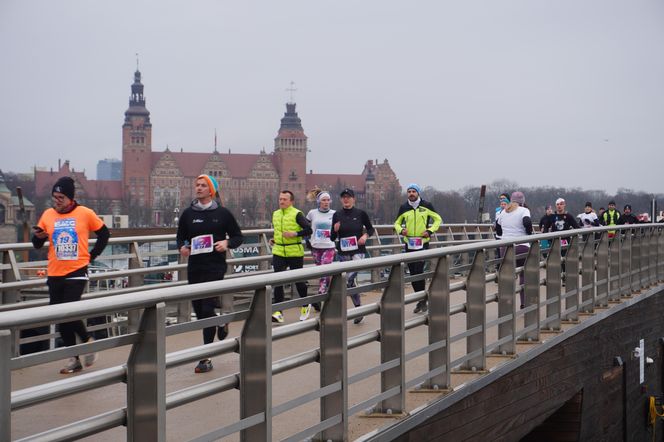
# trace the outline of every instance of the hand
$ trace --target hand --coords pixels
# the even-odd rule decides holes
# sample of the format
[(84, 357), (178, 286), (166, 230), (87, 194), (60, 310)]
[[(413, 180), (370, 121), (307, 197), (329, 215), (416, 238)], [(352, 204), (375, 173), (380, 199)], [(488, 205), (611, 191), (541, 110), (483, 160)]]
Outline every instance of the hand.
[(403, 236), (407, 236), (408, 232), (409, 231), (405, 228), (403, 228), (401, 232), (402, 237)]
[(334, 228), (335, 232), (338, 232), (340, 228), (340, 221), (339, 221), (334, 224)]
[(282, 236), (285, 238), (293, 238), (297, 236), (297, 232), (285, 231), (282, 234)]
[(269, 241), (270, 246), (274, 246), (275, 244), (275, 242), (273, 238), (272, 237)]
[(41, 229), (37, 230), (33, 228), (33, 235), (37, 238), (41, 239), (45, 239), (48, 238), (48, 234), (46, 231), (42, 230)]
[(367, 239), (366, 235), (362, 235), (359, 239), (358, 237), (358, 245), (361, 246), (365, 245)]
[(180, 254), (184, 257), (188, 257), (190, 254), (191, 250), (189, 246), (182, 246), (179, 251), (180, 251)]
[(422, 235), (423, 238), (429, 238), (430, 236), (429, 232), (428, 231), (424, 231), (424, 233)]
[(228, 250), (228, 241), (226, 240), (221, 240), (223, 241), (218, 241), (214, 243), (214, 247), (215, 251), (222, 253)]

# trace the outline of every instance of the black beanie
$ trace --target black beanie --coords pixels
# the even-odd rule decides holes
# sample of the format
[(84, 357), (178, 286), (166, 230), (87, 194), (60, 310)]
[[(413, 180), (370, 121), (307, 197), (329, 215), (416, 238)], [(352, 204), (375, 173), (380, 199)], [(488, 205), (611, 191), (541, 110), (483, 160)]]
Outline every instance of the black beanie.
[(63, 194), (73, 201), (75, 193), (75, 185), (74, 181), (71, 177), (65, 176), (58, 179), (54, 185), (52, 191), (52, 195), (55, 191)]

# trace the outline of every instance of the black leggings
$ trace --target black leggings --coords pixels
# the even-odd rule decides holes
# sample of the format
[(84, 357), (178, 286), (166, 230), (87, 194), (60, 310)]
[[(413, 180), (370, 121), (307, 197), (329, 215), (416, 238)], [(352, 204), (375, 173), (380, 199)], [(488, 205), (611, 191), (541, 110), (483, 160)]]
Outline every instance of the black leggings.
[[(409, 262), (408, 265), (409, 272), (411, 276), (420, 274), (424, 273), (425, 261), (419, 261), (415, 262)], [(421, 291), (425, 290), (425, 280), (421, 279), (423, 280), (413, 281), (411, 283), (414, 291)], [(423, 250), (429, 249), (429, 242), (423, 244)], [(406, 253), (411, 252), (418, 251), (420, 250), (410, 250), (406, 247)]]
[[(279, 272), (284, 271), (287, 269), (298, 269), (303, 268), (304, 257), (282, 257), (274, 254), (272, 261), (274, 272)], [(274, 300), (276, 304), (284, 301), (284, 291), (283, 286), (278, 286), (274, 288)], [(296, 283), (296, 289), (301, 299), (307, 296), (307, 283), (302, 281)]]
[[(49, 304), (58, 304), (79, 301), (87, 283), (87, 280), (77, 279), (63, 279), (47, 278), (47, 284), (49, 291)], [(59, 324), (60, 333), (65, 346), (71, 346), (76, 345), (76, 335), (78, 335), (82, 342), (87, 342), (90, 337), (82, 320), (64, 322)]]
[[(216, 316), (216, 309), (218, 302), (218, 297), (213, 297), (207, 298), (193, 300), (192, 303), (196, 316), (198, 320)], [(223, 280), (224, 276), (224, 272), (218, 273), (194, 273), (188, 272), (188, 280), (189, 284), (193, 284), (214, 281)], [(216, 327), (215, 326), (203, 328), (203, 341), (205, 345), (213, 342), (216, 331)]]

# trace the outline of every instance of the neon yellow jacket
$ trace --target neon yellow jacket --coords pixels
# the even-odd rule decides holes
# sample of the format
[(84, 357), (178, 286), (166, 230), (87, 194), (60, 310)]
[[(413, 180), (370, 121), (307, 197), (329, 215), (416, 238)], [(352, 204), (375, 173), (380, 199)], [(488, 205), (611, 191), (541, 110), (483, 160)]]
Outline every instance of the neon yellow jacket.
[[(401, 206), (399, 214), (394, 224), (394, 228), (397, 234), (401, 234), (403, 228), (407, 229), (407, 236), (403, 238), (403, 242), (408, 242), (408, 237), (423, 237), (424, 231), (436, 232), (442, 222), (441, 216), (435, 212), (430, 204), (423, 201), (426, 205), (421, 203), (415, 210), (407, 203)], [(423, 238), (423, 242), (429, 242), (429, 238)], [(429, 224), (429, 219), (432, 222)]]
[(296, 220), (297, 216), (300, 211), (291, 205), (288, 209), (279, 209), (273, 212), (272, 222), (274, 229), (274, 234), (273, 238), (275, 243), (272, 249), (272, 254), (283, 257), (300, 257), (304, 256), (304, 249), (302, 243), (302, 238), (298, 236), (291, 238), (283, 237), (283, 232), (293, 231), (297, 232), (303, 230)]

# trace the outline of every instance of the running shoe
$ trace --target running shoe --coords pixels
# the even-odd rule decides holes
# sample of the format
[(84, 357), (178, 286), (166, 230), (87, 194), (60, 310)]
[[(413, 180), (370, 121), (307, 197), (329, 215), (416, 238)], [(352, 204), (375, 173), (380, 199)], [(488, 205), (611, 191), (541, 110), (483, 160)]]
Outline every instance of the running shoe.
[(299, 320), (302, 321), (307, 320), (310, 315), (312, 307), (312, 306), (310, 303), (309, 305), (301, 307), (300, 311), (300, 315)]
[(275, 311), (272, 315), (272, 322), (281, 323), (285, 322), (284, 321), (284, 318), (281, 312), (282, 311)]
[(81, 365), (80, 360), (76, 357), (70, 357), (67, 363), (60, 371), (61, 374), (69, 374), (78, 372), (82, 370), (83, 366)]
[(360, 316), (356, 318), (353, 321), (354, 324), (358, 324), (362, 322), (364, 318), (364, 316)]
[(419, 301), (416, 305), (415, 310), (414, 308), (413, 313), (420, 313), (420, 312), (424, 313), (428, 311), (428, 306), (426, 301)]
[(311, 305), (314, 307), (314, 308), (316, 312), (321, 312), (321, 304), (319, 303), (315, 303)]
[(210, 359), (200, 360), (199, 362), (195, 368), (195, 373), (203, 373), (211, 371), (214, 368)]
[[(83, 362), (85, 366), (85, 367), (89, 367), (93, 365), (98, 359), (98, 353), (95, 352), (83, 355)], [(87, 342), (88, 343), (94, 342), (94, 338), (90, 337)]]
[(217, 327), (217, 336), (220, 341), (224, 340), (228, 335), (229, 331), (228, 330), (228, 324), (223, 325), (225, 326), (221, 326)]

